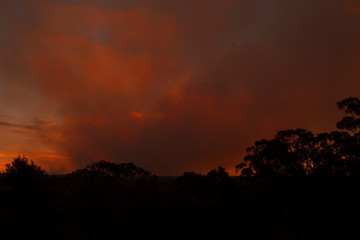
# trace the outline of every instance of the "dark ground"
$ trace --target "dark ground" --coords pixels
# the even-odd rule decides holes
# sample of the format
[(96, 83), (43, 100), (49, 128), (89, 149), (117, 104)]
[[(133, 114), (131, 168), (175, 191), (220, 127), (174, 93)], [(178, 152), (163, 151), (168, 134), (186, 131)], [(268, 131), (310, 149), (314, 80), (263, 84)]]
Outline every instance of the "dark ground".
[(360, 178), (316, 178), (307, 176), (302, 178), (287, 177), (261, 178), (262, 179), (219, 176), (205, 176), (194, 174), (185, 174), (180, 177), (155, 177), (133, 178), (89, 177), (51, 176), (38, 181), (17, 183), (2, 181), (0, 187), (0, 224), (2, 239), (17, 239), (21, 237), (40, 239), (140, 239), (146, 238), (167, 239), (224, 238), (234, 236), (238, 238), (295, 239), (336, 237), (342, 239), (351, 239), (360, 236), (358, 229), (360, 229)]

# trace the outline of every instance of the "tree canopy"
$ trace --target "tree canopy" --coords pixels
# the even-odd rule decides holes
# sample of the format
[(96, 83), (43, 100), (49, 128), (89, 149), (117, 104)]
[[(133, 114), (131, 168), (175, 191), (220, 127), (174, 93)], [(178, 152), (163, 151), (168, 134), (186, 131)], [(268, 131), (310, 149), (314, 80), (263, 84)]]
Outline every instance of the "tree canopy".
[(337, 129), (346, 131), (335, 131), (328, 133), (315, 134), (305, 129), (291, 129), (278, 131), (275, 137), (270, 140), (263, 139), (255, 142), (254, 146), (250, 147), (246, 150), (247, 154), (244, 158), (244, 162), (240, 163), (236, 166), (236, 170), (243, 176), (279, 175), (294, 176), (300, 176), (316, 174), (319, 175), (341, 175), (345, 176), (354, 175), (360, 172), (360, 100), (354, 97), (350, 97), (337, 103), (338, 108), (345, 111), (345, 116), (337, 124)]
[(44, 176), (48, 175), (48, 173), (38, 165), (33, 162), (33, 160), (28, 161), (30, 160), (25, 156), (19, 156), (15, 158), (14, 158), (12, 162), (7, 164), (5, 164), (5, 170), (4, 175), (11, 176), (37, 175)]
[(19, 157), (15, 157), (11, 163), (5, 164), (5, 170), (2, 174), (5, 179), (12, 182), (25, 183), (30, 183), (48, 176), (48, 174), (46, 170), (42, 169), (39, 165), (35, 164), (32, 160), (30, 160), (25, 156), (17, 156)]
[(348, 98), (338, 102), (337, 103), (338, 108), (345, 111), (345, 115), (342, 120), (337, 123), (337, 128), (342, 130), (346, 130), (351, 132), (354, 133), (359, 133), (360, 129), (360, 99), (355, 97), (350, 97)]
[(148, 177), (152, 175), (150, 172), (138, 166), (131, 162), (129, 163), (120, 163), (118, 164), (104, 160), (100, 160), (89, 165), (84, 169), (78, 170), (72, 173), (73, 176), (99, 177), (112, 177), (116, 178), (121, 177), (127, 178), (132, 177)]

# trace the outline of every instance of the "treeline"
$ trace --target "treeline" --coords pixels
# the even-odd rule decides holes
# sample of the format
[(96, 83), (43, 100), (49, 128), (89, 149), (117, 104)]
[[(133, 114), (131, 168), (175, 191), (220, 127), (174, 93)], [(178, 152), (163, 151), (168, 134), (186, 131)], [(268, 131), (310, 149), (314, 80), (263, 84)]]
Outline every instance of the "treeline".
[(248, 148), (244, 161), (236, 166), (237, 171), (241, 173), (241, 175), (250, 177), (255, 176), (259, 177), (275, 175), (290, 176), (303, 176), (307, 175), (326, 176), (356, 176), (360, 174), (360, 98), (350, 97), (337, 103), (338, 109), (345, 111), (345, 116), (336, 125), (340, 131), (335, 131), (328, 133), (315, 134), (305, 129), (297, 129), (283, 130), (278, 132), (274, 139), (269, 140), (263, 139), (259, 141), (255, 142), (254, 146)]
[(16, 239), (23, 237), (38, 239), (138, 239), (148, 238), (169, 239), (221, 238), (235, 237), (243, 238), (293, 239), (337, 237), (342, 239), (360, 237), (357, 229), (360, 223), (360, 183), (359, 164), (360, 100), (356, 98), (349, 98), (338, 102), (338, 107), (345, 111), (345, 116), (337, 125), (339, 131), (317, 134), (301, 129), (279, 131), (274, 139), (257, 141), (248, 151), (244, 161), (236, 165), (239, 175), (232, 178), (221, 165), (204, 175), (193, 172), (185, 172), (182, 176), (171, 178), (158, 177), (133, 163), (115, 163), (104, 161), (95, 162), (84, 168), (62, 176), (53, 176), (29, 159), (19, 156), (6, 166), (0, 177), (0, 227), (2, 239)]
[(3, 173), (0, 182), (0, 227), (2, 239), (19, 239), (23, 237), (34, 239), (138, 239), (149, 238), (166, 239), (227, 238), (237, 235), (243, 238), (292, 239), (336, 237), (341, 238), (360, 237), (358, 230), (360, 211), (360, 178), (356, 176), (298, 176), (276, 175), (260, 177), (230, 177), (223, 167), (219, 167), (204, 175), (191, 172), (186, 172), (181, 176), (170, 179), (155, 176), (133, 164), (115, 164), (102, 161), (95, 163), (84, 169), (62, 176), (50, 176), (38, 166), (24, 157), (15, 159)]

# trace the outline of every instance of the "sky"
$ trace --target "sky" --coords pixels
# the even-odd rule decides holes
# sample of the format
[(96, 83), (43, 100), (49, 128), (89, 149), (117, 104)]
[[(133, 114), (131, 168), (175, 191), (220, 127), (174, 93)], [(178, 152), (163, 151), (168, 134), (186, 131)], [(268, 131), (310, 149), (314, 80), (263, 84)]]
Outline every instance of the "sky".
[(115, 162), (132, 162), (158, 175), (179, 175), (186, 171), (205, 173), (220, 165), (232, 172), (244, 156), (246, 148), (261, 138), (272, 138), (279, 129), (303, 128), (316, 132), (332, 131), (343, 115), (336, 107), (336, 102), (350, 96), (358, 97), (360, 87), (360, 0), (173, 0), (24, 0), (10, 1), (0, 0), (0, 166), (4, 165), (18, 155), (26, 155), (51, 173), (67, 173), (102, 159)]

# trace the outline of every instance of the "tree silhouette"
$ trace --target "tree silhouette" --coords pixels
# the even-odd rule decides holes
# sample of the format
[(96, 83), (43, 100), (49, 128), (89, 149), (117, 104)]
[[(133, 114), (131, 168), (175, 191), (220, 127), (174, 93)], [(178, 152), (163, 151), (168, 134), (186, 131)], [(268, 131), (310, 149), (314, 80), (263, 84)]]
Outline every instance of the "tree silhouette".
[(342, 120), (337, 123), (337, 128), (342, 130), (346, 130), (351, 132), (355, 134), (360, 132), (360, 99), (355, 97), (350, 97), (341, 101), (337, 102), (337, 105), (340, 110), (344, 110), (346, 115)]
[(104, 160), (100, 160), (89, 165), (84, 169), (78, 170), (72, 173), (73, 176), (90, 177), (111, 177), (116, 178), (123, 177), (127, 178), (132, 177), (148, 177), (152, 175), (150, 172), (138, 166), (133, 163), (122, 163), (118, 164)]
[(248, 148), (244, 161), (236, 166), (236, 171), (241, 173), (242, 176), (286, 175), (287, 176), (301, 176), (314, 174), (321, 175), (333, 175), (352, 176), (360, 173), (360, 99), (351, 97), (337, 103), (338, 108), (345, 111), (345, 116), (341, 121), (337, 123), (337, 128), (344, 131), (335, 131), (328, 133), (322, 133), (315, 135), (311, 132), (304, 129), (294, 129), (278, 131), (274, 139), (268, 140), (264, 139), (255, 142), (254, 146)]
[(346, 116), (342, 118), (342, 120), (337, 123), (337, 128), (341, 130), (347, 130), (350, 134), (343, 139), (342, 150), (342, 166), (347, 175), (354, 175), (360, 172), (360, 99), (355, 97), (350, 97), (337, 103), (337, 105), (340, 110), (344, 110)]
[(238, 172), (240, 171), (243, 175), (247, 176), (255, 174), (260, 175), (271, 175), (276, 174), (293, 176), (296, 175), (304, 175), (311, 170), (312, 162), (311, 156), (314, 146), (314, 135), (310, 132), (304, 129), (296, 129), (294, 130), (282, 130), (277, 133), (274, 139), (268, 140), (263, 139), (256, 142), (254, 146), (247, 149), (247, 154), (244, 159), (245, 163), (238, 164), (236, 168)]
[(214, 182), (219, 183), (230, 180), (229, 179), (229, 175), (228, 174), (222, 166), (218, 166), (218, 168), (216, 169), (211, 170), (206, 176), (206, 177)]
[(5, 170), (2, 174), (5, 180), (13, 182), (22, 183), (30, 183), (34, 181), (36, 181), (48, 176), (48, 173), (38, 165), (37, 165), (31, 160), (29, 161), (27, 157), (23, 156), (19, 156), (15, 158), (14, 158), (12, 162), (7, 164), (5, 164)]
[(342, 164), (340, 163), (344, 160), (343, 148), (345, 140), (348, 139), (349, 134), (346, 132), (341, 132), (336, 131), (329, 133), (321, 133), (316, 136), (315, 141), (314, 150), (312, 154), (313, 165), (312, 174), (323, 175), (328, 175), (337, 174)]
[[(5, 194), (5, 197), (0, 198), (2, 203), (5, 204), (9, 214), (6, 221), (7, 225), (3, 230), (3, 239), (17, 239), (22, 237), (26, 233), (27, 237), (31, 236), (34, 239), (42, 239), (46, 230), (44, 232), (38, 231), (38, 225), (44, 226), (45, 229), (48, 229), (49, 223), (44, 219), (50, 219), (46, 207), (47, 200), (49, 196), (47, 188), (49, 182), (48, 173), (38, 165), (24, 156), (17, 156), (12, 162), (5, 165), (5, 170), (3, 173), (3, 178), (1, 184), (6, 187), (7, 191), (2, 191), (1, 194)], [(3, 221), (0, 225), (5, 226)]]

